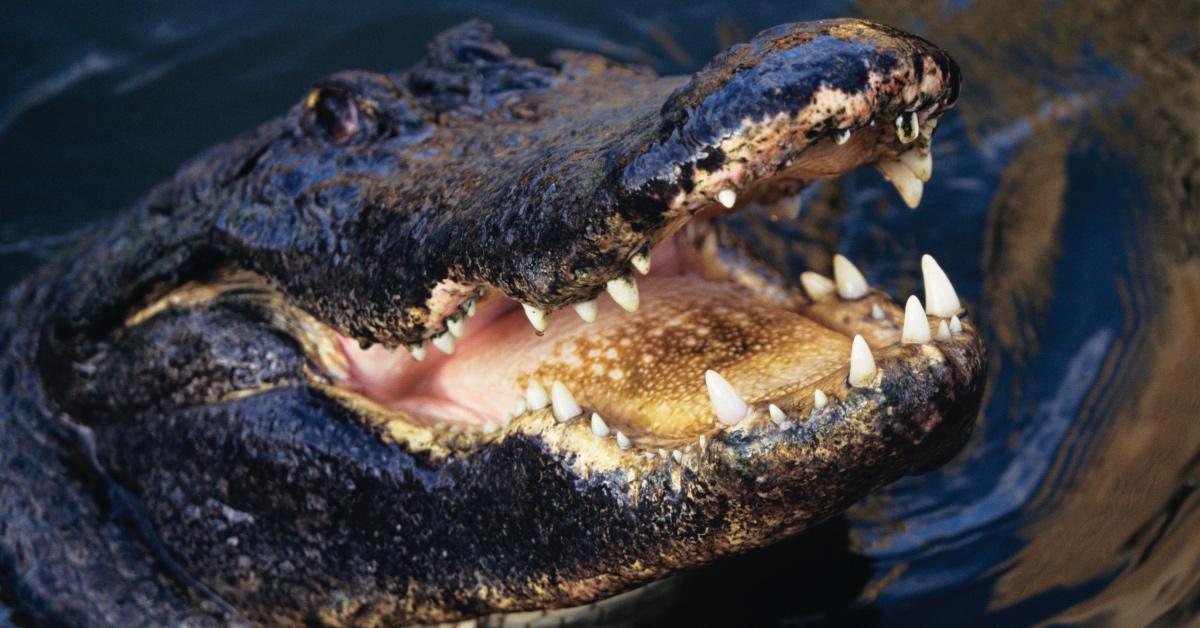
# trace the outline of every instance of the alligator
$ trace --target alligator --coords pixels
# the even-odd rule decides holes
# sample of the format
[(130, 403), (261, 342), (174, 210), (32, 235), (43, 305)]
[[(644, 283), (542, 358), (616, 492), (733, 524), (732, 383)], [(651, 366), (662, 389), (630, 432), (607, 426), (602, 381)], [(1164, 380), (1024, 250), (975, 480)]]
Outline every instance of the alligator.
[(26, 625), (426, 623), (591, 603), (701, 564), (792, 536), (900, 477), (932, 470), (962, 449), (979, 410), (987, 361), (984, 341), (944, 271), (929, 255), (922, 258), (924, 294), (900, 305), (840, 254), (827, 274), (787, 272), (726, 218), (747, 209), (795, 216), (803, 187), (870, 165), (915, 207), (930, 176), (932, 131), (960, 93), (960, 71), (946, 52), (919, 37), (873, 22), (845, 19), (778, 26), (724, 51), (693, 76), (669, 77), (584, 52), (554, 52), (542, 63), (515, 56), (483, 22), (469, 22), (436, 37), (415, 67), (401, 73), (341, 72), (315, 83), (286, 114), (193, 159), (102, 228), (56, 258), (6, 295), (0, 330), (0, 619)]

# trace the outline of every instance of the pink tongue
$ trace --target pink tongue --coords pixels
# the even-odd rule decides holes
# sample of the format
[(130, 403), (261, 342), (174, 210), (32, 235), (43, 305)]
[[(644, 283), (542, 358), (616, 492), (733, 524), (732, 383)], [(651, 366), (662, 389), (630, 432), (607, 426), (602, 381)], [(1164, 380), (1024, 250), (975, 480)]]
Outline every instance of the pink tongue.
[(586, 324), (568, 307), (553, 314), (545, 336), (537, 336), (518, 307), (487, 323), (484, 309), (468, 323), (468, 333), (450, 357), (431, 347), (425, 362), (415, 364), (403, 349), (390, 354), (379, 347), (364, 352), (352, 343), (343, 343), (351, 364), (351, 385), (384, 405), (437, 420), (502, 421), (521, 397), (529, 378), (537, 378), (548, 391), (555, 380), (564, 383), (585, 409), (594, 410), (634, 433), (684, 434), (707, 428), (712, 419), (703, 374), (708, 367), (719, 370), (749, 402), (758, 400), (785, 384), (809, 381), (840, 367), (849, 353), (849, 339), (795, 313), (756, 301), (735, 287), (682, 276), (640, 278), (641, 306), (637, 312), (624, 312), (606, 296), (600, 296), (597, 322)]

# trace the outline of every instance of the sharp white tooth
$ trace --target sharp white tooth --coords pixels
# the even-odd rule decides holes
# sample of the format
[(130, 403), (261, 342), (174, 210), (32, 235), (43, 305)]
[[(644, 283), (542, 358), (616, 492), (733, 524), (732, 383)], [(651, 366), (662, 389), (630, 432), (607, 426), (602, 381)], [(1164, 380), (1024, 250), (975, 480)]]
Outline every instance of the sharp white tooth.
[(548, 325), (548, 318), (549, 314), (547, 311), (532, 305), (522, 303), (522, 307), (526, 315), (536, 332), (540, 334), (545, 331)]
[(851, 128), (846, 128), (844, 129), (840, 129), (835, 133), (834, 138), (836, 145), (843, 145), (850, 139), (851, 135)]
[(466, 300), (459, 308), (469, 317), (474, 315), (476, 311), (477, 303), (477, 299), (473, 297)]
[(947, 341), (951, 340), (951, 334), (948, 326), (945, 320), (941, 320), (939, 324), (937, 332), (937, 339), (940, 341)]
[(928, 314), (944, 318), (955, 315), (962, 309), (956, 292), (946, 274), (934, 259), (929, 255), (923, 255), (921, 262), (925, 292), (925, 307)]
[(434, 336), (431, 341), (434, 346), (444, 353), (451, 354), (455, 351), (455, 338), (450, 332), (444, 332), (444, 333)]
[(923, 182), (929, 181), (932, 175), (932, 169), (933, 165), (931, 153), (929, 152), (922, 153), (920, 149), (914, 148), (900, 155), (900, 160), (912, 173), (917, 179)]
[(528, 409), (528, 405), (525, 399), (519, 399), (515, 404), (513, 409), (509, 412), (512, 417), (517, 417), (523, 415)]
[(706, 451), (708, 443), (708, 439), (706, 435), (701, 435), (698, 440), (698, 444), (701, 451)]
[(530, 410), (539, 410), (545, 408), (550, 402), (549, 397), (543, 386), (537, 380), (531, 379), (527, 386), (525, 396), (527, 405)]
[(612, 279), (606, 284), (606, 290), (615, 302), (623, 309), (628, 312), (632, 312), (637, 311), (639, 304), (639, 296), (636, 282), (632, 276), (625, 276)]
[(482, 429), (484, 434), (491, 434), (499, 430), (499, 424), (494, 421), (488, 420), (484, 425)]
[(630, 440), (622, 431), (616, 431), (616, 441), (619, 448), (625, 450), (629, 449), (633, 446)]
[(814, 272), (808, 271), (801, 273), (800, 278), (801, 283), (806, 292), (813, 301), (821, 301), (827, 298), (836, 291), (836, 287), (833, 281), (824, 276)]
[(834, 278), (839, 296), (844, 299), (854, 300), (864, 297), (868, 292), (868, 285), (862, 273), (844, 256), (838, 254), (833, 257)]
[(930, 330), (928, 320), (919, 299), (913, 294), (907, 299), (901, 339), (903, 344), (921, 344), (928, 343), (931, 339)]
[(645, 275), (649, 273), (651, 269), (651, 259), (648, 252), (642, 251), (636, 254), (631, 258), (630, 263), (640, 274)]
[(422, 341), (417, 343), (409, 343), (405, 345), (405, 347), (415, 361), (419, 362), (423, 360), (427, 354), (427, 347)]
[(726, 209), (731, 208), (736, 204), (737, 198), (737, 193), (731, 189), (723, 189), (717, 194), (717, 199)]
[(828, 397), (822, 390), (818, 389), (814, 393), (814, 408), (818, 410), (824, 409), (828, 403)]
[(871, 315), (872, 319), (877, 320), (882, 320), (886, 317), (881, 307), (877, 304), (872, 305)]
[(466, 327), (466, 315), (454, 315), (447, 318), (446, 321), (447, 331), (458, 339), (465, 335)]
[(904, 144), (908, 144), (914, 141), (920, 135), (920, 126), (919, 119), (916, 112), (908, 112), (898, 116), (895, 121), (896, 130), (898, 139)]
[(667, 458), (669, 454), (668, 453), (665, 449), (661, 448), (660, 447), (657, 451), (660, 458), (665, 459)]
[(871, 385), (874, 381), (877, 372), (876, 365), (868, 345), (861, 335), (856, 335), (853, 341), (850, 359), (849, 382), (852, 386), (863, 387)]
[(643, 457), (648, 460), (653, 460), (656, 458), (656, 454), (654, 452), (650, 451), (646, 451), (642, 453)]
[(962, 333), (963, 329), (960, 320), (957, 315), (951, 317), (949, 325), (949, 330), (953, 335), (957, 335)]
[(601, 438), (608, 436), (610, 432), (610, 429), (601, 416), (597, 413), (593, 412), (591, 416), (591, 430), (596, 437)]
[(788, 419), (786, 415), (776, 404), (770, 404), (768, 407), (770, 417), (777, 425)]
[(573, 307), (581, 319), (588, 323), (592, 323), (596, 320), (598, 312), (598, 306), (595, 299), (573, 304)]
[(770, 209), (773, 213), (791, 220), (795, 220), (799, 217), (802, 206), (802, 199), (800, 194), (794, 194), (781, 197), (773, 202)]
[(914, 209), (919, 205), (923, 194), (923, 184), (903, 162), (896, 160), (884, 162), (877, 162), (876, 167), (887, 180), (891, 182), (907, 206)]
[(570, 391), (560, 382), (557, 381), (552, 384), (551, 395), (551, 402), (553, 414), (558, 421), (563, 422), (567, 421), (581, 414), (582, 410)]
[(715, 414), (721, 423), (732, 426), (741, 422), (748, 415), (749, 407), (737, 391), (719, 374), (712, 370), (706, 370), (705, 379), (709, 397)]
[(681, 464), (683, 459), (683, 455), (681, 451), (677, 449), (673, 449), (671, 453), (672, 457), (677, 464)]

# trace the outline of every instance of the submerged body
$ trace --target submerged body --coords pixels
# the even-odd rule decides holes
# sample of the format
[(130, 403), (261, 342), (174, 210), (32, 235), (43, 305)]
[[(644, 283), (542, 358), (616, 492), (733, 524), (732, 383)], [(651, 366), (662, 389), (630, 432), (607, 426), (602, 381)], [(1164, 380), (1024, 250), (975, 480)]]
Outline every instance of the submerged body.
[(903, 306), (869, 287), (849, 261), (835, 259), (835, 278), (781, 276), (719, 222), (722, 215), (756, 203), (788, 214), (800, 187), (863, 165), (876, 165), (912, 206), (929, 176), (932, 128), (958, 95), (958, 70), (944, 52), (918, 38), (875, 23), (843, 20), (780, 26), (722, 54), (692, 78), (663, 78), (583, 53), (556, 53), (546, 65), (515, 57), (478, 22), (439, 36), (418, 66), (399, 74), (341, 73), (317, 84), (289, 114), (196, 158), (107, 228), (10, 293), (0, 325), (0, 507), (0, 598), (28, 623), (119, 624), (242, 619), (264, 623), (426, 622), (593, 601), (718, 557), (778, 540), (839, 512), (880, 484), (939, 465), (964, 443), (981, 400), (984, 346), (940, 267), (925, 260), (926, 303)]

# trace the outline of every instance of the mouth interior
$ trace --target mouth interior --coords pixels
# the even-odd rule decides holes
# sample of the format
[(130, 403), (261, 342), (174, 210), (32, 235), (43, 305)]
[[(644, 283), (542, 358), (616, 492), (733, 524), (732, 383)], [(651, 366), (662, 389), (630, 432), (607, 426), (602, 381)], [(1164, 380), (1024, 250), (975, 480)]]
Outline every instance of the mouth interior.
[(845, 365), (851, 339), (806, 316), (755, 296), (751, 291), (731, 282), (707, 280), (680, 255), (684, 237), (679, 234), (660, 243), (652, 253), (652, 273), (639, 279), (640, 305), (636, 312), (625, 312), (606, 296), (599, 297), (597, 321), (587, 324), (568, 307), (553, 313), (546, 334), (537, 336), (517, 303), (498, 294), (481, 303), (452, 356), (433, 351), (419, 363), (403, 351), (390, 352), (377, 344), (366, 351), (347, 338), (341, 344), (349, 359), (350, 387), (384, 406), (424, 420), (481, 425), (491, 421), (504, 426), (521, 400), (532, 377), (549, 391), (555, 382), (562, 382), (582, 406), (600, 413), (606, 421), (632, 436), (685, 437), (711, 429), (713, 418), (704, 378), (707, 368), (720, 371), (750, 403), (784, 387), (809, 385)]

